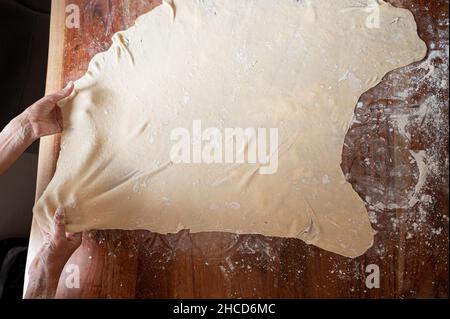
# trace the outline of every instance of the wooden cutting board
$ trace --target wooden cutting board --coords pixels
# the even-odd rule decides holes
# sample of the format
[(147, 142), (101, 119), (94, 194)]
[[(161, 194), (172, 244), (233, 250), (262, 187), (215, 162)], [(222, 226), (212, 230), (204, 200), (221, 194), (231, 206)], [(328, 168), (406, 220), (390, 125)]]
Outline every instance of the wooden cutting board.
[[(427, 61), (390, 73), (380, 85), (365, 94), (355, 112), (356, 118), (347, 138), (343, 156), (343, 171), (348, 173), (355, 190), (367, 201), (374, 227), (378, 231), (374, 246), (363, 256), (353, 260), (307, 245), (299, 240), (272, 238), (254, 235), (212, 234), (189, 234), (186, 230), (174, 235), (164, 235), (143, 231), (92, 231), (84, 234), (82, 246), (68, 263), (79, 265), (82, 285), (79, 289), (68, 289), (64, 284), (68, 272), (63, 272), (57, 296), (64, 298), (350, 298), (402, 298), (427, 297), (448, 298), (448, 168), (444, 162), (448, 157), (448, 138), (445, 126), (448, 122), (448, 90), (442, 82), (449, 81), (442, 72), (449, 64), (443, 53), (448, 46), (448, 0), (391, 0), (392, 4), (410, 9), (416, 17), (420, 36), (427, 42), (430, 52)], [(137, 17), (160, 4), (157, 0), (53, 0), (52, 7), (47, 92), (53, 92), (83, 75), (91, 58), (109, 47), (112, 35), (131, 26)], [(427, 150), (433, 163), (433, 174), (425, 180), (426, 204), (421, 202), (410, 208), (403, 208), (404, 192), (418, 183), (418, 164), (411, 160), (411, 151)], [(41, 195), (54, 173), (59, 151), (59, 136), (42, 138), (40, 149), (37, 185), (37, 198)], [(81, 10), (81, 28), (65, 29), (66, 8), (70, 4), (76, 4)], [(366, 286), (368, 265), (377, 265), (380, 270), (380, 287), (371, 289)], [(42, 242), (37, 225), (33, 224), (28, 259), (29, 264)], [(423, 110), (425, 114), (419, 125), (408, 125), (408, 121), (415, 123)], [(397, 207), (390, 207), (388, 203), (397, 203)]]

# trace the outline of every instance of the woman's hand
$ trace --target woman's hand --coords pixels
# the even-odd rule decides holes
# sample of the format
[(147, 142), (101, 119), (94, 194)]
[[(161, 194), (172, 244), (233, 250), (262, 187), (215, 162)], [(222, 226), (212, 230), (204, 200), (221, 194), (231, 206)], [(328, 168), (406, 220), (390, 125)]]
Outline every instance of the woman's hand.
[(65, 215), (63, 210), (58, 207), (53, 220), (55, 232), (52, 234), (45, 234), (44, 239), (44, 245), (37, 254), (30, 266), (29, 275), (29, 282), (25, 296), (26, 299), (43, 298), (54, 298), (56, 293), (60, 276), (65, 265), (72, 255), (81, 244), (82, 240), (82, 233), (66, 233), (65, 228)]
[(35, 140), (43, 136), (62, 132), (63, 127), (60, 107), (56, 106), (58, 102), (67, 97), (72, 93), (74, 86), (71, 81), (65, 88), (56, 93), (46, 96), (29, 107), (21, 114), (12, 120), (0, 133), (0, 175), (4, 173), (19, 157)]
[(65, 214), (63, 208), (58, 208), (54, 216), (53, 221), (55, 232), (52, 234), (44, 233), (44, 245), (41, 249), (41, 256), (46, 258), (48, 267), (53, 267), (58, 270), (63, 268), (65, 264), (75, 251), (81, 244), (82, 240), (82, 233), (66, 233), (65, 228)]
[(69, 84), (63, 89), (53, 94), (46, 96), (35, 103), (25, 110), (24, 114), (32, 130), (32, 137), (34, 140), (46, 135), (50, 135), (62, 132), (63, 127), (61, 111), (57, 104), (57, 103), (71, 94), (74, 88), (73, 82), (69, 82)]

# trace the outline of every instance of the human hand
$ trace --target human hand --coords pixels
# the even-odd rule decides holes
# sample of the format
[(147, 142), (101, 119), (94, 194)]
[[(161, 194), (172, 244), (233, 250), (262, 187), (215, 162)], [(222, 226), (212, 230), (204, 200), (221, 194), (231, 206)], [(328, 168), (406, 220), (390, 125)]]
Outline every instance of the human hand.
[(69, 82), (69, 84), (63, 89), (53, 94), (48, 95), (36, 102), (25, 110), (24, 114), (31, 128), (33, 139), (37, 139), (43, 136), (50, 135), (62, 132), (63, 126), (61, 111), (57, 103), (71, 94), (74, 88), (73, 82)]
[(56, 292), (60, 276), (65, 265), (72, 255), (81, 244), (82, 240), (82, 233), (66, 233), (65, 228), (65, 215), (63, 209), (58, 208), (53, 218), (54, 234), (44, 233), (44, 244), (34, 259), (30, 266), (29, 277), (29, 282), (25, 298), (55, 298)]
[(71, 81), (65, 88), (53, 94), (46, 96), (29, 107), (21, 114), (12, 120), (0, 133), (0, 175), (4, 173), (19, 157), (35, 140), (43, 136), (58, 133), (62, 131), (63, 127), (61, 111), (56, 103), (70, 95), (74, 89), (74, 85)]
[(41, 254), (44, 255), (47, 260), (47, 264), (56, 268), (62, 268), (75, 251), (81, 244), (82, 240), (82, 233), (66, 233), (65, 228), (65, 213), (62, 208), (58, 208), (56, 211), (53, 219), (54, 233), (52, 234), (44, 232), (44, 244), (41, 250)]

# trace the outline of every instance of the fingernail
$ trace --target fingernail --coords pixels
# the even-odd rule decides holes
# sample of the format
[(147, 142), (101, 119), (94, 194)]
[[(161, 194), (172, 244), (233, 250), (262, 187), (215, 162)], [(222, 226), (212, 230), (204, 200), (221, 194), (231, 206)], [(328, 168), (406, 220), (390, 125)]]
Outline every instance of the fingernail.
[(55, 217), (56, 221), (59, 225), (64, 225), (65, 223), (65, 219), (64, 210), (60, 207), (58, 207), (55, 213)]
[(63, 214), (63, 209), (60, 207), (58, 207), (55, 212), (55, 215), (60, 216)]

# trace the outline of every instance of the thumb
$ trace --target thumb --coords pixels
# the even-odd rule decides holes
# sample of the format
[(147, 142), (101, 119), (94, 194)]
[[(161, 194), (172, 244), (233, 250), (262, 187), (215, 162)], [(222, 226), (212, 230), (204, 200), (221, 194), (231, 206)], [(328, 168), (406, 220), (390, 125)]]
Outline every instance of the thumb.
[(56, 104), (58, 102), (63, 99), (67, 97), (72, 93), (74, 89), (74, 85), (73, 81), (70, 81), (65, 88), (55, 93), (48, 96), (48, 98), (51, 102)]
[(53, 221), (54, 225), (54, 231), (55, 229), (54, 236), (55, 238), (60, 239), (65, 238), (65, 214), (64, 210), (60, 207), (56, 210)]

